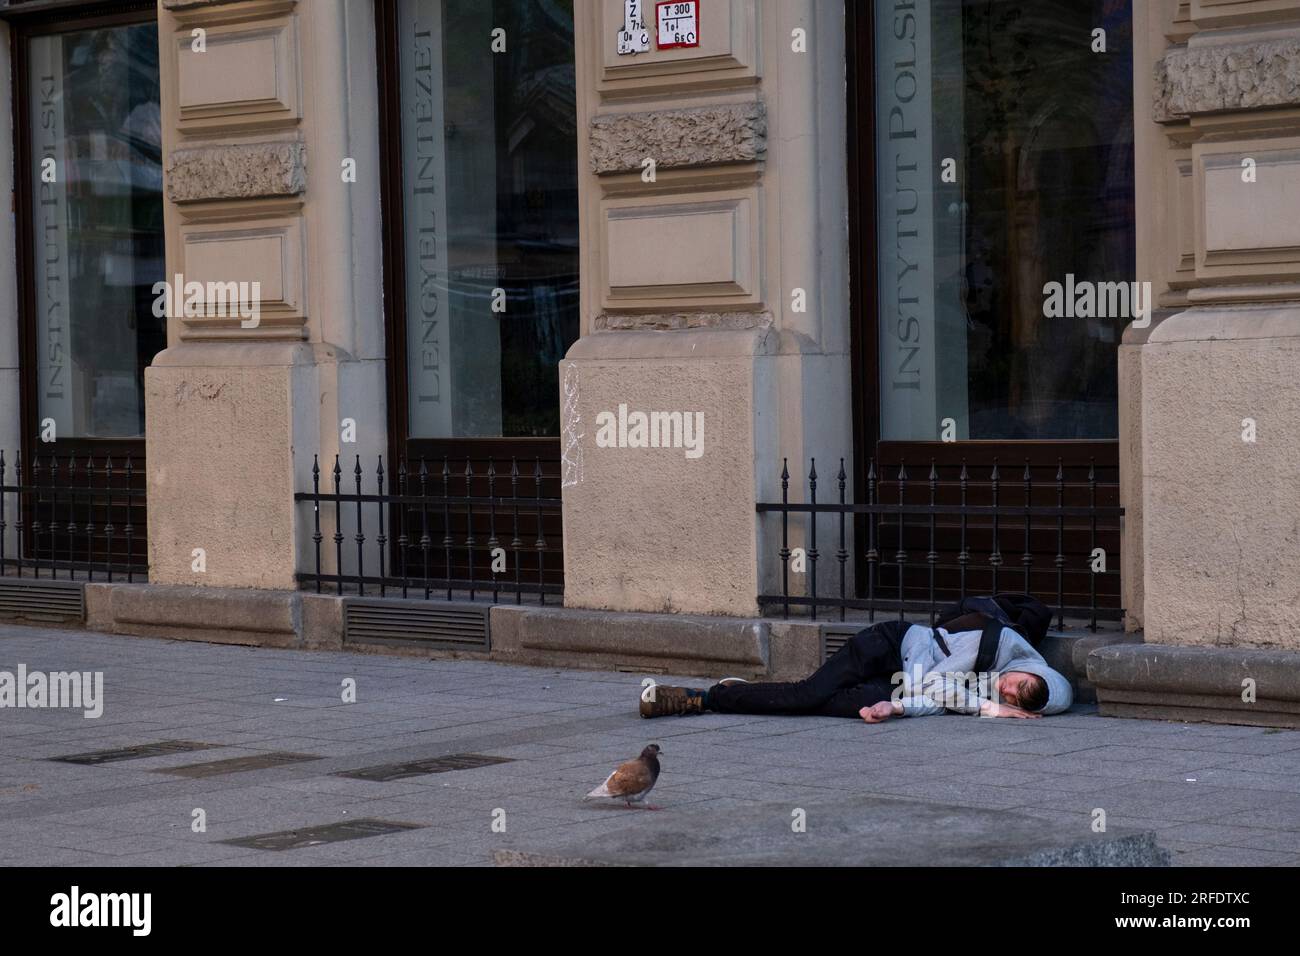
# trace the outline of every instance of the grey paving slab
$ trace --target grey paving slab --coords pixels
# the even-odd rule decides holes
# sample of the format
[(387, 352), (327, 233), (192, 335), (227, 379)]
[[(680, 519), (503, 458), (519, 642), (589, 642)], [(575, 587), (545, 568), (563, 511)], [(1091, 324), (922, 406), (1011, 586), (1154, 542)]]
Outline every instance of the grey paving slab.
[[(1253, 754), (1245, 756), (1223, 754), (1223, 759), (1213, 764), (1205, 762), (1204, 766), (1212, 766), (1224, 770), (1242, 770), (1258, 773), (1277, 774), (1290, 776), (1295, 787), (1300, 790), (1300, 763), (1300, 749), (1286, 752), (1265, 755)], [(1205, 752), (1200, 752), (1201, 756), (1209, 756)]]
[(1293, 806), (1279, 806), (1264, 804), (1237, 809), (1233, 811), (1216, 815), (1215, 820), (1223, 825), (1261, 828), (1270, 830), (1291, 832), (1300, 831), (1300, 812)]
[(1300, 855), (1300, 831), (1282, 831), (1274, 829), (1225, 825), (1214, 822), (1200, 822), (1176, 825), (1162, 832), (1171, 839), (1216, 846), (1267, 850)]
[[(350, 654), (277, 651), (0, 626), (0, 666), (106, 671), (105, 716), (93, 721), (69, 711), (0, 711), (0, 865), (373, 866), (396, 865), (486, 866), (500, 848), (586, 843), (666, 827), (697, 813), (746, 818), (757, 807), (829, 806), (864, 798), (917, 814), (939, 808), (965, 822), (1003, 813), (1045, 822), (1069, 834), (1091, 833), (1092, 809), (1102, 806), (1112, 827), (1137, 828), (1167, 842), (1176, 865), (1296, 865), (1300, 851), (1300, 732), (1102, 718), (1091, 707), (1035, 722), (946, 717), (899, 720), (876, 726), (832, 718), (724, 715), (644, 721), (635, 712), (643, 675)], [(285, 751), (320, 755), (309, 763), (192, 781), (153, 772), (200, 759), (183, 753), (99, 766), (56, 764), (51, 756), (171, 739), (218, 743), (202, 760)], [(281, 853), (218, 844), (217, 840), (362, 818), (423, 824), (421, 830)], [(664, 747), (663, 773), (651, 799), (660, 813), (582, 802), (583, 795), (649, 741)], [(512, 763), (381, 783), (334, 776), (336, 771), (460, 752), (510, 756)], [(338, 686), (344, 676), (358, 680), (359, 702), (343, 703)], [(207, 833), (189, 829), (195, 807), (207, 812)], [(706, 686), (706, 680), (657, 676), (659, 682)], [(506, 834), (492, 830), (497, 811), (505, 811)]]
[(1249, 866), (1295, 866), (1298, 859), (1297, 855), (1274, 851), (1226, 846), (1214, 846), (1190, 851), (1179, 855), (1176, 862), (1180, 866), (1207, 866), (1226, 867)]
[(791, 826), (792, 812), (781, 804), (760, 803), (743, 810), (705, 807), (671, 816), (656, 814), (642, 825), (625, 827), (578, 842), (564, 842), (570, 834), (544, 830), (514, 847), (502, 846), (494, 852), (494, 862), (507, 866), (604, 864), (664, 866), (741, 864), (746, 865), (1113, 865), (1136, 866), (1168, 865), (1169, 853), (1155, 845), (1152, 835), (1114, 830), (1099, 834), (1011, 812), (928, 804), (860, 796), (821, 801), (804, 809), (803, 828)]
[(1212, 767), (1198, 770), (1187, 771), (1185, 775), (1199, 783), (1237, 789), (1272, 792), (1277, 800), (1286, 795), (1300, 794), (1300, 781), (1293, 775), (1270, 773), (1261, 773), (1250, 770)]

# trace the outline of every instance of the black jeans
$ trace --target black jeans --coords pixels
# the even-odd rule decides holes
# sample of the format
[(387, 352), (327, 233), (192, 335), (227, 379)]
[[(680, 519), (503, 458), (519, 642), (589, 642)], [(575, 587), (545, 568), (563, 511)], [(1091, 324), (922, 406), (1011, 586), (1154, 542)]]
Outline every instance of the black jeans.
[(706, 705), (708, 709), (725, 713), (811, 715), (858, 718), (860, 709), (891, 698), (895, 684), (892, 677), (903, 670), (901, 647), (903, 637), (912, 624), (889, 620), (858, 632), (811, 676), (799, 682), (734, 684), (729, 686), (715, 685), (707, 692)]

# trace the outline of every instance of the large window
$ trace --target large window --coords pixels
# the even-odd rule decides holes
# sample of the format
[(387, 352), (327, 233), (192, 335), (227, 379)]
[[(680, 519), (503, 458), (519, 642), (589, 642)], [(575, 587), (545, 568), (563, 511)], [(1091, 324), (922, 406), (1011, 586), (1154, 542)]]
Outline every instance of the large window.
[[(1114, 439), (1117, 435), (1117, 343), (1134, 307), (1122, 308), (1118, 296), (1134, 282), (1131, 0), (911, 0), (875, 4), (876, 155), (880, 435), (883, 440), (988, 439)], [(1052, 283), (1113, 291), (1109, 307), (1055, 309), (1043, 292)]]
[(398, 0), (396, 15), (397, 94), (400, 101), (400, 165), (403, 242), (407, 423), (408, 438), (539, 438), (559, 435), (558, 364), (578, 334), (578, 236), (573, 24), (572, 0)]
[(29, 264), (34, 347), (28, 351), (35, 372), (35, 424), (45, 438), (136, 439), (144, 434), (143, 370), (166, 344), (165, 319), (153, 316), (153, 284), (163, 278), (162, 181), (157, 26), (146, 23), (29, 36), (26, 41), (26, 96), (30, 224)]

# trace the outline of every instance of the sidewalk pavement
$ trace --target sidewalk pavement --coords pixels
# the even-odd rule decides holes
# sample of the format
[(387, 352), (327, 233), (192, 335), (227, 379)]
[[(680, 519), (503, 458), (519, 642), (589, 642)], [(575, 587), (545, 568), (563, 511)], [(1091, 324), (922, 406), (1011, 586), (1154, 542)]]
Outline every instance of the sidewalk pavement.
[[(0, 625), (0, 672), (103, 671), (104, 715), (87, 720), (80, 709), (0, 709), (0, 865), (490, 865), (495, 849), (527, 848), (531, 839), (574, 843), (678, 812), (788, 803), (791, 807), (868, 796), (984, 810), (1017, 810), (1087, 833), (1100, 808), (1109, 827), (1153, 831), (1178, 865), (1300, 865), (1300, 731), (1101, 718), (1089, 708), (1036, 721), (943, 717), (895, 720), (876, 726), (840, 719), (713, 715), (644, 721), (635, 712), (643, 675), (361, 654), (279, 651)], [(663, 772), (651, 798), (662, 813), (581, 802), (582, 796), (649, 742), (661, 744)], [(393, 833), (274, 851), (220, 842), (322, 825), (375, 819), (416, 825)], [(458, 754), (509, 758), (509, 762), (382, 781), (336, 775), (346, 771)], [(207, 749), (89, 764), (61, 762), (51, 758), (159, 742), (186, 741), (215, 745)], [(202, 776), (177, 775), (174, 768), (277, 752), (316, 758)], [(342, 700), (348, 678), (355, 681), (356, 703)], [(950, 862), (964, 862), (957, 844)]]

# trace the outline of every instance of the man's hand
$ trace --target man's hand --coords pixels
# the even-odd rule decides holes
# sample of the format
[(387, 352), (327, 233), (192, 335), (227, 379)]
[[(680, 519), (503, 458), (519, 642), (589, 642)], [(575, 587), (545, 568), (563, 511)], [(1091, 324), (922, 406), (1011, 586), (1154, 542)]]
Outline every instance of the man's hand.
[(980, 712), (980, 717), (998, 717), (1028, 719), (1038, 719), (1041, 714), (1024, 710), (1013, 705), (986, 700), (981, 703)]
[(859, 713), (863, 720), (870, 724), (879, 723), (902, 713), (902, 704), (891, 701), (883, 701), (868, 707), (861, 708)]

